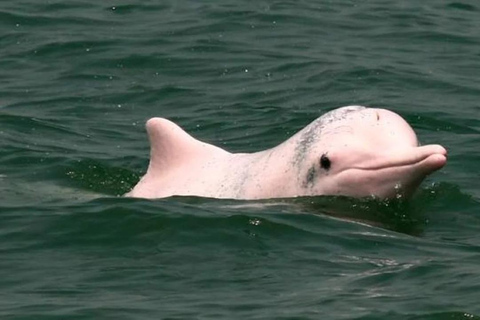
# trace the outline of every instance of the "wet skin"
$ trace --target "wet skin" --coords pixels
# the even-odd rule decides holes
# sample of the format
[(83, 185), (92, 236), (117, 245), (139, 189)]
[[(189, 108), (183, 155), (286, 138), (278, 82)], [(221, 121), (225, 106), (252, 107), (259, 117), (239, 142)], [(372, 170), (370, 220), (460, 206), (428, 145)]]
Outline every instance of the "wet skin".
[(444, 166), (446, 162), (446, 150), (438, 145), (419, 146), (415, 133), (405, 120), (395, 113), (387, 110), (352, 106), (336, 109), (321, 116), (290, 138), (276, 147), (261, 152), (234, 154), (193, 138), (175, 124), (163, 118), (153, 118), (146, 123), (151, 145), (151, 158), (147, 173), (127, 196), (157, 198), (179, 195), (191, 195), (218, 198), (245, 199), (258, 199), (324, 195), (342, 195), (354, 197), (375, 196), (381, 198), (391, 198), (399, 195), (408, 196), (412, 194), (425, 177)]

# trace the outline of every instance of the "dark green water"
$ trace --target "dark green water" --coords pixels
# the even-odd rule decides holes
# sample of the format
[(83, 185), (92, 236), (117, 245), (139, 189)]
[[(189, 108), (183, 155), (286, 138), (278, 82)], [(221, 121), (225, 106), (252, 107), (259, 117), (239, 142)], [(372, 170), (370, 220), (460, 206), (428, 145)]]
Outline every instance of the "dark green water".
[[(23, 1), (0, 2), (0, 318), (5, 319), (477, 319), (480, 314), (479, 118), (480, 82), (480, 5), (472, 1), (230, 1)], [(254, 151), (275, 146), (327, 110), (353, 103), (395, 110), (410, 122), (423, 142), (443, 144), (449, 151), (448, 166), (424, 182), (416, 197), (406, 203), (384, 203), (326, 198), (252, 202), (181, 198), (150, 201), (117, 197), (132, 188), (148, 164), (148, 144), (143, 126), (148, 117), (159, 116), (171, 118), (197, 137), (233, 151)]]

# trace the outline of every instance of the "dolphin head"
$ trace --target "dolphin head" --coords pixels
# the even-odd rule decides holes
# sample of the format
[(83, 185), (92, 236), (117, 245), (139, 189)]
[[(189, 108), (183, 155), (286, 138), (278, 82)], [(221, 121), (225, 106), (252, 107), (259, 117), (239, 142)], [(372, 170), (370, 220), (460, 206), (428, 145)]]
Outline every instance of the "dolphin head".
[[(354, 197), (367, 197), (372, 196), (384, 199), (404, 196), (409, 197), (427, 176), (445, 165), (447, 158), (446, 149), (439, 145), (428, 145), (420, 146), (415, 133), (408, 123), (400, 116), (394, 112), (383, 109), (356, 107), (344, 107), (327, 114), (319, 119), (319, 123), (313, 125), (320, 134), (321, 138), (317, 144), (312, 143), (308, 158), (308, 164), (304, 172), (303, 188), (307, 189), (307, 194), (342, 195)], [(304, 131), (303, 136), (308, 136)]]

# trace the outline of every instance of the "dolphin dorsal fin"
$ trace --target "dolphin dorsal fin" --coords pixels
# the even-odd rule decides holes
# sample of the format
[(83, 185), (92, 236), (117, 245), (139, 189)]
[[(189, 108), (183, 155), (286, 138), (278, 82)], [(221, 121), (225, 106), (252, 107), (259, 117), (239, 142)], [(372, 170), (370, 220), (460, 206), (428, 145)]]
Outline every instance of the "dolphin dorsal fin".
[(173, 122), (164, 118), (153, 118), (147, 121), (146, 126), (150, 142), (150, 164), (147, 172), (150, 174), (164, 173), (172, 169), (189, 163), (193, 161), (200, 161), (206, 157), (209, 157), (217, 153), (229, 153), (220, 148), (196, 139), (190, 135), (179, 126)]

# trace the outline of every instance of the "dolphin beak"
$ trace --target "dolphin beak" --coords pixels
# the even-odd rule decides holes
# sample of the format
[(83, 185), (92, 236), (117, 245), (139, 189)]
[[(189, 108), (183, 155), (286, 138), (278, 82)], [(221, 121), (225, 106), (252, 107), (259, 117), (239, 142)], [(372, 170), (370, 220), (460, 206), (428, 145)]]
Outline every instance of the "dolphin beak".
[(447, 150), (443, 147), (439, 145), (424, 145), (426, 146), (417, 147), (412, 158), (407, 161), (411, 163), (404, 163), (402, 167), (406, 169), (400, 183), (403, 195), (411, 196), (418, 187), (427, 176), (444, 167), (447, 161)]
[(447, 163), (447, 152), (445, 148), (439, 145), (424, 145), (426, 146), (413, 147), (392, 153), (387, 152), (381, 156), (368, 163), (348, 169), (343, 173), (348, 176), (358, 178), (351, 180), (345, 179), (352, 185), (363, 179), (366, 181), (361, 189), (357, 189), (352, 194), (353, 196), (372, 195), (382, 198), (392, 198), (400, 196), (410, 197), (415, 191), (427, 176), (442, 168)]
[(425, 146), (418, 147), (419, 151), (424, 154), (424, 159), (418, 163), (418, 166), (422, 172), (425, 177), (440, 169), (446, 165), (447, 159), (447, 150), (443, 147), (439, 145), (427, 145)]
[(421, 146), (417, 148), (419, 153), (419, 157), (423, 158), (423, 161), (420, 162), (427, 172), (431, 173), (441, 168), (446, 164), (447, 158), (447, 150), (443, 147), (439, 145), (424, 145), (426, 146)]

